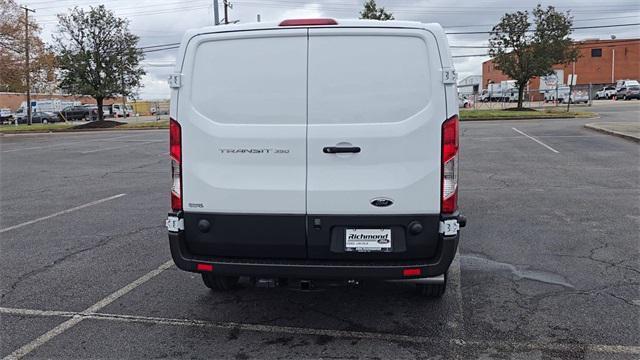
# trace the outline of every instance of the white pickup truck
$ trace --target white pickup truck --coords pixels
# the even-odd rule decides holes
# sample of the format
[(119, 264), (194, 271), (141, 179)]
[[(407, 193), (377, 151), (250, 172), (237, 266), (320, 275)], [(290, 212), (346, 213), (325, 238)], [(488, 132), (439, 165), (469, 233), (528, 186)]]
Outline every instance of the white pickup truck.
[(10, 108), (1, 108), (0, 111), (0, 123), (12, 122), (14, 118), (14, 115)]
[(230, 290), (242, 276), (262, 281), (290, 278), (312, 281), (319, 279), (378, 279), (413, 282), (424, 295), (438, 297), (445, 292), (447, 271), (456, 253), (460, 229), (466, 221), (458, 210), (458, 111), (456, 78), (446, 36), (440, 25), (414, 22), (317, 19), (296, 19), (279, 22), (208, 27), (187, 32), (182, 40), (176, 69), (168, 80), (172, 89), (170, 115), (170, 154), (172, 166), (171, 210), (167, 222), (172, 256), (179, 269), (201, 273), (206, 286), (218, 290)]

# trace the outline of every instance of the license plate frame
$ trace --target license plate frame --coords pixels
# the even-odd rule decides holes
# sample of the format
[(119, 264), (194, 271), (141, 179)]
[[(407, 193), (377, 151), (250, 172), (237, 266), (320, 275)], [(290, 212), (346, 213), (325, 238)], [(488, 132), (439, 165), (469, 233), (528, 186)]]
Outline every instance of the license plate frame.
[(345, 231), (345, 252), (360, 252), (364, 253), (377, 252), (392, 252), (392, 232), (390, 228), (347, 228)]

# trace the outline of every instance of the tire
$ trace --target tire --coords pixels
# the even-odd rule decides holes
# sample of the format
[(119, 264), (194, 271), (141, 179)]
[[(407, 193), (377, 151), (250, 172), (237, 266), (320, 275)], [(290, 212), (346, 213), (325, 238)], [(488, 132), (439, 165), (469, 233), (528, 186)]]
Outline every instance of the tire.
[(49, 121), (46, 119), (42, 119), (42, 124), (48, 124)]
[(202, 278), (205, 286), (215, 291), (228, 291), (232, 290), (236, 288), (240, 277), (226, 276), (216, 276), (209, 273), (202, 273)]
[(444, 282), (441, 284), (416, 284), (416, 289), (420, 295), (429, 298), (441, 298), (446, 291), (447, 279), (447, 272), (444, 275)]
[(627, 95), (624, 95), (623, 98), (623, 100), (626, 100), (624, 101), (628, 100)]

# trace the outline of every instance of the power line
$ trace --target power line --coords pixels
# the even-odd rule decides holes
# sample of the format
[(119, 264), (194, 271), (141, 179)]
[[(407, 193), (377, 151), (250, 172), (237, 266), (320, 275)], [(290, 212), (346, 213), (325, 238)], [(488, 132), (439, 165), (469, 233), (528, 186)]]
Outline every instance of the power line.
[[(598, 18), (578, 19), (574, 19), (573, 22), (586, 22), (590, 21), (611, 20), (631, 18), (635, 18), (637, 19), (640, 15), (632, 15), (631, 16), (627, 16), (605, 17)], [(477, 24), (475, 25), (449, 25), (447, 26), (443, 25), (443, 28), (457, 28), (480, 27), (492, 27), (496, 24)]]
[[(607, 28), (612, 27), (631, 26), (635, 26), (640, 25), (640, 23), (634, 23), (632, 24), (626, 24), (610, 25), (598, 26), (578, 27), (571, 28), (575, 30), (577, 29), (596, 28)], [(176, 42), (175, 43), (171, 43), (152, 45), (144, 46), (139, 49), (147, 49), (160, 47), (171, 46), (180, 45), (180, 43)], [(450, 46), (453, 48), (486, 48), (486, 46)], [(492, 32), (472, 32), (450, 33), (450, 32), (446, 34), (462, 34), (477, 33), (488, 34)], [(528, 31), (533, 31), (532, 29)]]
[(146, 49), (160, 47), (171, 46), (180, 45), (180, 43), (178, 42), (174, 43), (160, 44), (155, 45), (151, 45), (147, 46), (139, 47), (139, 49)]
[(143, 53), (147, 53), (161, 51), (170, 50), (179, 48), (179, 46), (171, 46), (173, 47), (160, 48), (147, 50), (143, 50)]
[(451, 57), (454, 58), (458, 58), (475, 57), (482, 57), (491, 56), (488, 54), (470, 54), (468, 55), (456, 55)]
[[(603, 25), (589, 26), (573, 27), (570, 29), (575, 30), (591, 29), (604, 28), (625, 27), (632, 26), (636, 26), (640, 25), (640, 23), (630, 23), (626, 24), (619, 24)], [(472, 34), (491, 34), (491, 31), (472, 31), (470, 32), (445, 32), (449, 35)], [(534, 32), (536, 29), (531, 29), (526, 32)]]
[[(120, 13), (115, 10), (115, 14), (120, 17), (131, 17), (146, 16), (164, 14), (170, 13), (174, 13), (178, 11), (188, 11), (204, 9), (209, 7), (209, 5), (200, 5), (187, 7), (164, 9), (154, 10), (139, 12)], [(39, 23), (44, 24), (52, 24), (58, 21), (55, 19), (40, 20)], [(46, 17), (55, 17), (58, 15), (46, 15)]]
[[(606, 39), (604, 40), (597, 40), (603, 42), (611, 42), (610, 44), (602, 43), (595, 44), (586, 46), (588, 44), (584, 42), (589, 40), (588, 39), (584, 40), (574, 40), (574, 45), (581, 49), (598, 48), (616, 47), (616, 46), (636, 44), (638, 43), (638, 40), (633, 39), (625, 40), (627, 39), (610, 40)], [(471, 46), (463, 45), (450, 45), (450, 48), (457, 49), (489, 49), (492, 48), (488, 45), (469, 45)]]

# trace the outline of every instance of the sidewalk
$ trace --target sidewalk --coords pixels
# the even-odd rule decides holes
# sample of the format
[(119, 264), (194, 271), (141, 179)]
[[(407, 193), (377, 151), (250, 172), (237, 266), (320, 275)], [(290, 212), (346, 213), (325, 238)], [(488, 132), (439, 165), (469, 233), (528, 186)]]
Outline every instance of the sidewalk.
[(594, 130), (598, 131), (612, 135), (621, 137), (629, 139), (640, 143), (640, 122), (602, 122), (598, 123), (585, 124), (585, 127)]

